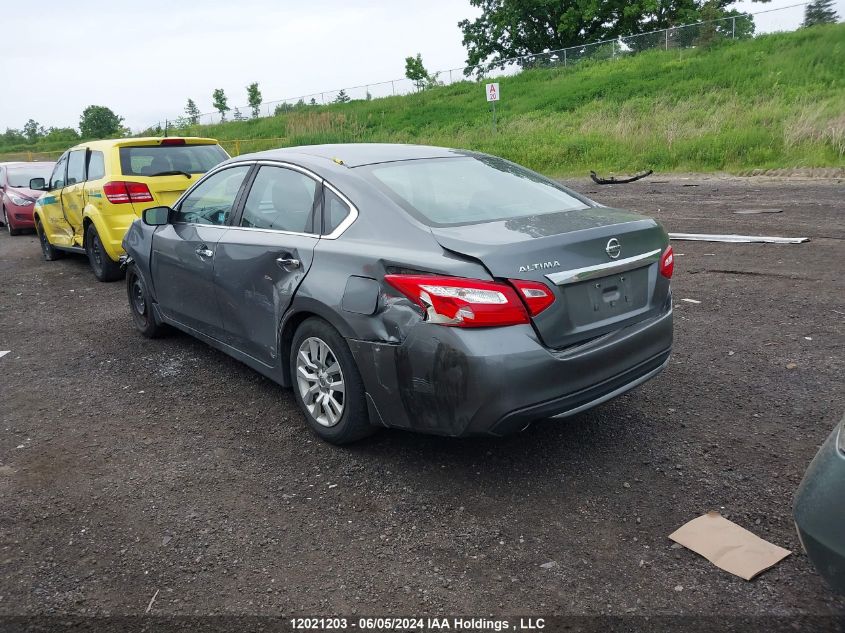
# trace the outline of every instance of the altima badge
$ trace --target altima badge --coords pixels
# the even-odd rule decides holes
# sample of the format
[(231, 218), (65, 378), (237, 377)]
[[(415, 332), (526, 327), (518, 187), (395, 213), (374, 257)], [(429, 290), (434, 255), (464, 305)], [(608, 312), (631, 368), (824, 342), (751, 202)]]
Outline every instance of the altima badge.
[(614, 259), (618, 258), (621, 253), (621, 244), (617, 238), (611, 238), (607, 243), (606, 248), (606, 252), (610, 258)]

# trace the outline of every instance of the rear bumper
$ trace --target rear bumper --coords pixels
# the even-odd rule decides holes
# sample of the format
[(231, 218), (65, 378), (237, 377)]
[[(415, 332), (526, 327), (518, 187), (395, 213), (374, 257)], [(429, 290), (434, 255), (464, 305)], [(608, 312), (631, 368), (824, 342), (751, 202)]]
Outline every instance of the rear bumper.
[(845, 456), (837, 450), (836, 441), (841, 425), (837, 425), (810, 465), (795, 497), (794, 517), (799, 536), (807, 554), (816, 569), (836, 591), (845, 594), (845, 508)]
[(534, 420), (572, 415), (613, 398), (656, 375), (667, 364), (672, 344), (672, 315), (670, 304), (665, 313), (622, 329), (576, 347), (560, 351), (549, 350), (539, 342), (531, 325), (467, 330), (422, 323), (413, 327), (403, 344), (395, 345), (358, 341), (349, 341), (377, 417), (383, 425), (452, 436), (481, 435), (504, 435), (522, 430)]

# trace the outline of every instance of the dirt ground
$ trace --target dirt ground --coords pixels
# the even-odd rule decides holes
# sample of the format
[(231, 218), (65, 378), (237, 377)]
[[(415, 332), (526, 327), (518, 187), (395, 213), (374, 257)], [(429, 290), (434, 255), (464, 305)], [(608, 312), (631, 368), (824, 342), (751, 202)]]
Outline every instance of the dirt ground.
[[(845, 615), (845, 601), (824, 584), (800, 549), (791, 518), (792, 497), (812, 456), (845, 411), (845, 182), (655, 176), (631, 185), (597, 186), (585, 179), (568, 183), (598, 201), (651, 214), (675, 232), (725, 232), (811, 237), (802, 245), (675, 243), (675, 349), (667, 371), (631, 393), (569, 420), (540, 423), (510, 438), (454, 440), (388, 430), (346, 449), (324, 444), (308, 431), (291, 395), (246, 367), (181, 333), (151, 342), (132, 330), (123, 283), (97, 283), (82, 257), (43, 262), (35, 236), (0, 236), (0, 350), (11, 350), (0, 362), (0, 615), (142, 615), (158, 591), (149, 615), (483, 615), (752, 616)], [(666, 538), (682, 524), (712, 508), (794, 554), (750, 583), (732, 576)], [(780, 209), (780, 213), (736, 214), (749, 209)]]

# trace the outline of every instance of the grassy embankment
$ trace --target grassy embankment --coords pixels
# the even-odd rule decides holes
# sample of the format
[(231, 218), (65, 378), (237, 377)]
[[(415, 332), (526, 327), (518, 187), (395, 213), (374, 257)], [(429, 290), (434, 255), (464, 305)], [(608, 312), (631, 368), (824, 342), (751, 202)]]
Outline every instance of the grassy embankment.
[(500, 80), (502, 99), (498, 108), (498, 133), (492, 134), (489, 110), (480, 84), (464, 82), (411, 95), (306, 108), (273, 117), (189, 128), (189, 133), (219, 138), (231, 152), (236, 144), (241, 153), (285, 145), (356, 141), (418, 143), (470, 148), (501, 155), (551, 175), (583, 174), (590, 169), (606, 172), (623, 172), (651, 168), (661, 171), (739, 171), (756, 168), (845, 167), (845, 23), (725, 43), (712, 48), (651, 51), (603, 62), (583, 62), (575, 67), (531, 70)]

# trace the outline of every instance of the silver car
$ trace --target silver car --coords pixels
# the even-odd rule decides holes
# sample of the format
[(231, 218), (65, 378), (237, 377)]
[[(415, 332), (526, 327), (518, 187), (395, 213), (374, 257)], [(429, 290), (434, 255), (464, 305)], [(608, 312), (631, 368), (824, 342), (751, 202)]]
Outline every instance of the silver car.
[(383, 426), (454, 436), (503, 435), (525, 429), (534, 420), (572, 415), (611, 399), (656, 375), (667, 364), (672, 344), (672, 306), (670, 284), (674, 261), (665, 230), (653, 219), (599, 205), (538, 174), (503, 159), (469, 151), (409, 145), (349, 144), (289, 148), (245, 155), (226, 161), (205, 175), (171, 207), (148, 208), (126, 235), (128, 297), (133, 320), (142, 334), (154, 338), (170, 325), (196, 336), (294, 391), (308, 424), (325, 440), (339, 444), (354, 441)]

